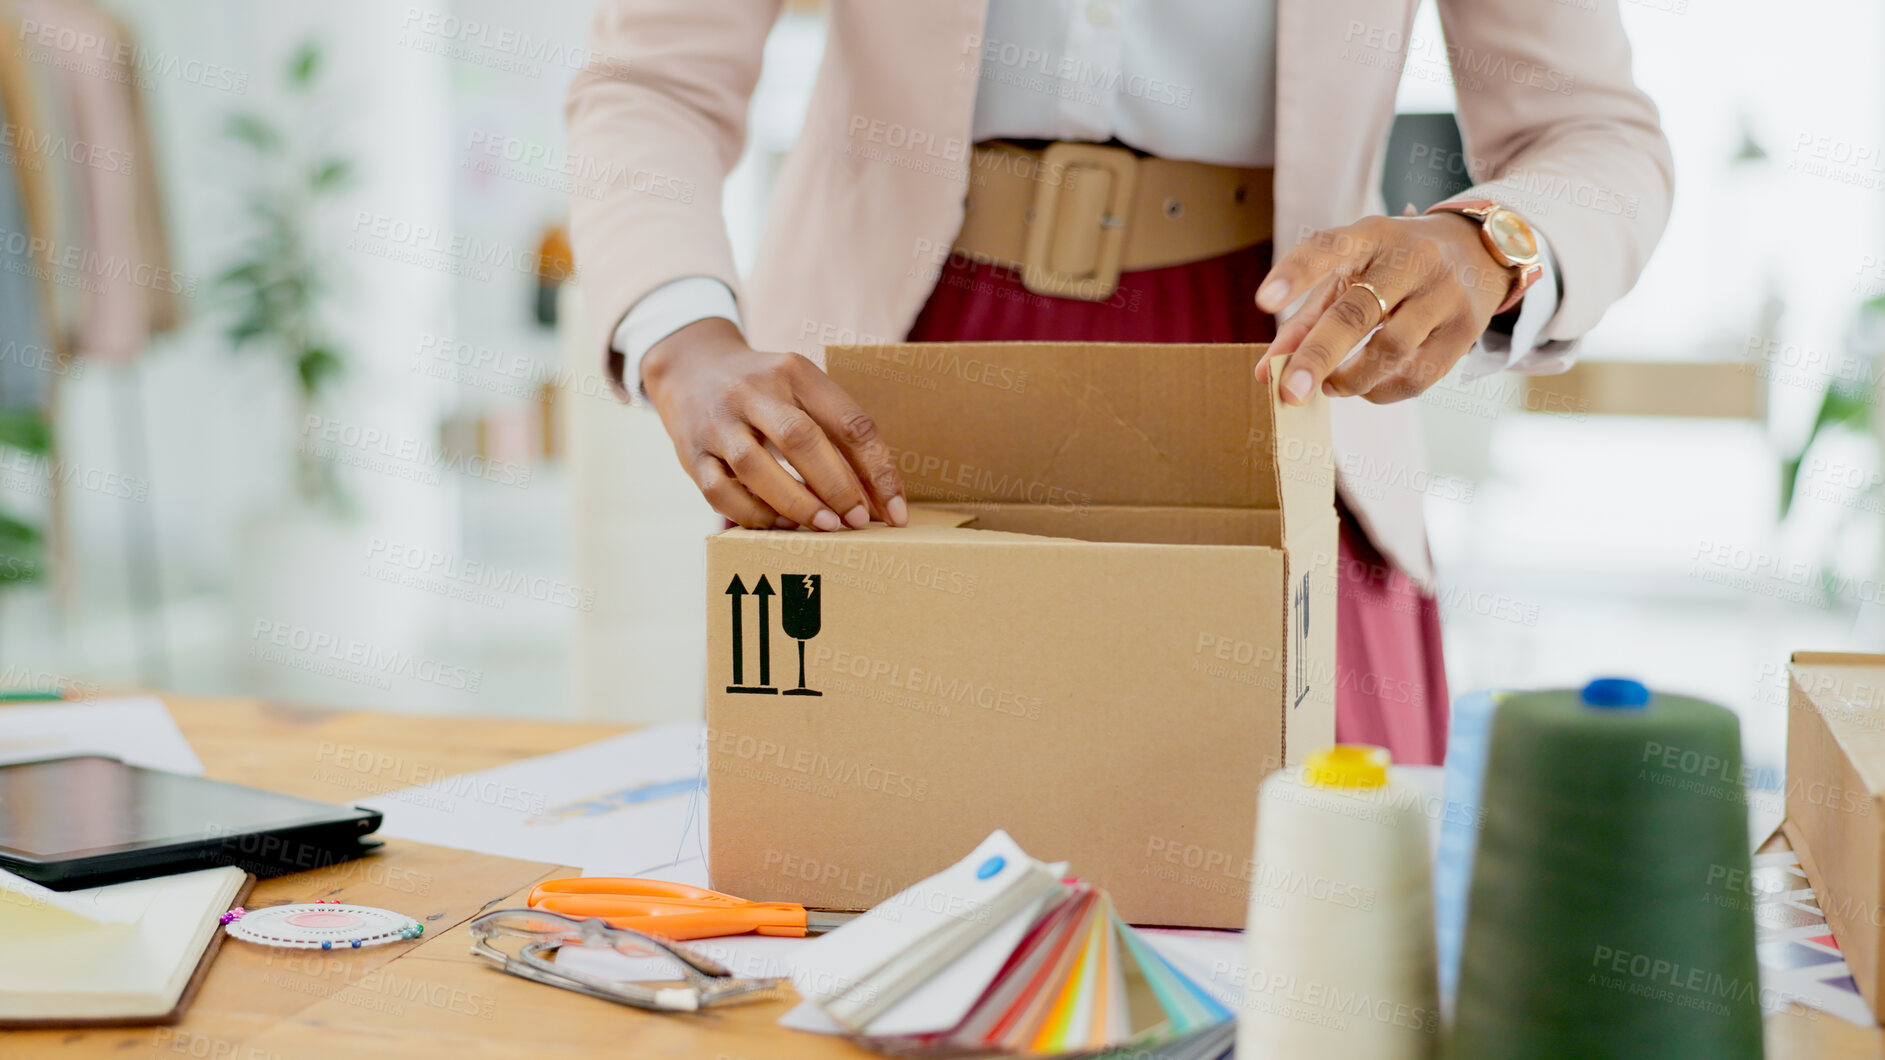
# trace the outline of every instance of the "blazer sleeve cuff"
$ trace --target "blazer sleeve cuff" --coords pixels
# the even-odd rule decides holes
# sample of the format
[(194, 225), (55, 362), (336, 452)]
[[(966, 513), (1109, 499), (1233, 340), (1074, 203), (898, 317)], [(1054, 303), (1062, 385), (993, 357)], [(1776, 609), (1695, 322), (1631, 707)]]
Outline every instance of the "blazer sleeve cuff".
[(690, 276), (668, 282), (645, 295), (626, 312), (612, 334), (611, 349), (620, 356), (623, 389), (631, 405), (646, 406), (647, 399), (641, 385), (641, 366), (643, 358), (652, 346), (684, 327), (703, 319), (724, 318), (739, 326), (740, 319), (733, 293), (725, 283), (712, 277)]
[(1466, 358), (1462, 370), (1466, 379), (1476, 378), (1502, 371), (1511, 371), (1523, 374), (1556, 374), (1567, 370), (1575, 359), (1576, 342), (1544, 339), (1544, 332), (1547, 325), (1556, 314), (1562, 298), (1562, 277), (1548, 239), (1534, 228), (1539, 241), (1543, 272), (1514, 309), (1494, 318)]

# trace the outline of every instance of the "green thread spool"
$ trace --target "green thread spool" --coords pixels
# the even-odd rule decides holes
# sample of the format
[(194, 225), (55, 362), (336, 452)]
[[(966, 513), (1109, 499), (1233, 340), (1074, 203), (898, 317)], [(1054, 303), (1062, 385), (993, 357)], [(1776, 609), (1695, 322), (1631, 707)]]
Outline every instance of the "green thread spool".
[(1729, 710), (1697, 699), (1655, 693), (1632, 681), (1605, 678), (1578, 690), (1512, 694), (1495, 715), (1482, 803), (1486, 816), (1473, 869), (1456, 1014), (1445, 1048), (1446, 1060), (1611, 1058), (1749, 1060), (1763, 1056), (1752, 903), (1744, 888), (1750, 864), (1738, 721)]

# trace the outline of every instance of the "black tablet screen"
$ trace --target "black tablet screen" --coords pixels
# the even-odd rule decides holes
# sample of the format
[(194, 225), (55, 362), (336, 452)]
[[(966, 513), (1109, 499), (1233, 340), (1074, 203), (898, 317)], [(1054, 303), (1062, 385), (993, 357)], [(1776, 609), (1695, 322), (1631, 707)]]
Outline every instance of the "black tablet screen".
[(0, 766), (0, 851), (35, 860), (54, 861), (144, 847), (215, 839), (357, 816), (358, 812), (310, 800), (200, 778), (145, 769), (102, 757), (84, 756), (40, 762)]

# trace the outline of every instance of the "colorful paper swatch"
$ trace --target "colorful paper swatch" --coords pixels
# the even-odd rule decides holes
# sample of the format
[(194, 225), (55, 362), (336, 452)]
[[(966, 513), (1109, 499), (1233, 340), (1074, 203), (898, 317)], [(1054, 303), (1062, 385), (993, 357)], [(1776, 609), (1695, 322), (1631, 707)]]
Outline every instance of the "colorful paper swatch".
[[(1232, 1012), (1162, 957), (1118, 914), (1104, 890), (1070, 879), (1059, 892), (1024, 914), (1030, 920), (1009, 936), (1011, 949), (989, 979), (954, 1025), (921, 1033), (884, 1033), (888, 1026), (900, 1023), (893, 1012), (852, 1027), (847, 1037), (879, 1052), (903, 1056), (1090, 1057), (1157, 1047), (1159, 1057), (1175, 1060), (1217, 1060), (1230, 1052), (1234, 1035)], [(949, 976), (949, 967), (935, 968), (933, 978)], [(855, 921), (832, 935), (856, 930)], [(868, 978), (856, 985), (869, 988)]]
[[(1165, 1045), (1213, 1028), (1230, 1027), (1231, 1012), (1163, 959), (1117, 914), (1104, 891), (1073, 881), (1065, 898), (1045, 910), (1004, 967), (960, 1024), (948, 1031), (932, 1035), (880, 1036), (866, 1032), (852, 1037), (861, 1044), (895, 1055), (956, 1054), (967, 1053), (1024, 1057), (1046, 1057)], [(1230, 1047), (1227, 1033), (1217, 1049), (1174, 1055), (1219, 1056)]]

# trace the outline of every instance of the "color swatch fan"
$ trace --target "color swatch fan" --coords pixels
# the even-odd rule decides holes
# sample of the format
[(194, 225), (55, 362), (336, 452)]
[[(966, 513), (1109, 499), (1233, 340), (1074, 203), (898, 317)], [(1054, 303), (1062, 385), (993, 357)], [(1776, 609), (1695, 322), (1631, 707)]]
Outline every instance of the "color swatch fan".
[[(965, 860), (885, 901), (862, 917), (809, 945), (794, 965), (797, 989), (850, 1039), (877, 1051), (904, 1056), (1098, 1056), (1157, 1047), (1161, 1058), (1212, 1060), (1228, 1053), (1234, 1034), (1231, 1012), (1171, 965), (1118, 916), (1107, 893), (1086, 883), (1061, 880), (1065, 864), (1046, 865), (1026, 855), (1005, 832), (996, 831)], [(794, 1013), (787, 1025), (808, 1026), (803, 1013)]]

